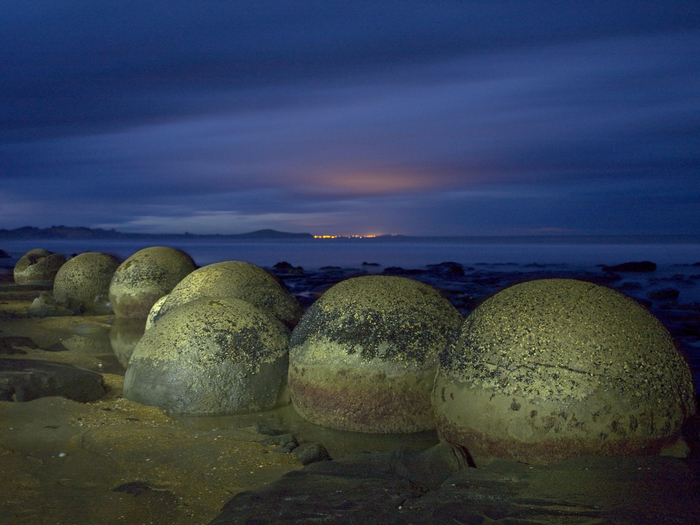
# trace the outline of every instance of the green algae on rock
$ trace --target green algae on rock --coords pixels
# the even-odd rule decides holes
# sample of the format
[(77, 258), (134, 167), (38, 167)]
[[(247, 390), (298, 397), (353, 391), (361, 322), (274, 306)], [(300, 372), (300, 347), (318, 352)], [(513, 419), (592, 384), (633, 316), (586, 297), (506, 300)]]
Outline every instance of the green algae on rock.
[(150, 309), (158, 299), (167, 294), (186, 276), (195, 270), (195, 263), (189, 255), (175, 248), (156, 246), (142, 249), (131, 256), (122, 263), (113, 274), (109, 290), (109, 298), (116, 317), (144, 319), (148, 316)]
[(54, 280), (53, 295), (57, 303), (68, 308), (91, 314), (102, 314), (111, 312), (109, 305), (109, 288), (112, 277), (120, 262), (115, 256), (98, 252), (86, 252), (76, 256), (65, 263), (59, 270)]
[(265, 311), (239, 299), (200, 299), (186, 304), (172, 311), (147, 330), (133, 351), (124, 379), (124, 394), (126, 398), (143, 404), (155, 406), (176, 414), (203, 415), (221, 415), (272, 409), (277, 403), (287, 369), (289, 331), (280, 321)]
[(319, 425), (342, 430), (383, 433), (416, 432), (435, 428), (430, 396), (439, 356), (451, 332), (458, 329), (462, 320), (461, 314), (431, 286), (410, 279), (386, 276), (366, 276), (346, 280), (335, 285), (309, 308), (293, 332), (290, 347), (289, 389), (295, 409), (304, 419)]
[(443, 352), (432, 395), (438, 431), (443, 440), (466, 447), (474, 458), (486, 460), (493, 458), (508, 459), (532, 463), (546, 463), (584, 455), (627, 455), (655, 453), (676, 439), (683, 423), (695, 410), (692, 378), (687, 364), (677, 350), (670, 335), (659, 321), (635, 301), (605, 287), (571, 279), (544, 279), (511, 286), (485, 301), (468, 316), (459, 333)]
[(17, 262), (14, 268), (14, 279), (17, 284), (26, 284), (42, 282), (49, 282), (53, 281), (58, 271), (66, 261), (66, 257), (62, 254), (56, 254), (44, 249), (39, 248), (31, 250), (23, 255)]
[(225, 261), (202, 267), (187, 275), (170, 293), (157, 312), (151, 316), (150, 324), (155, 324), (166, 314), (172, 310), (199, 298), (241, 299), (267, 311), (289, 326), (295, 325), (301, 315), (301, 307), (295, 297), (270, 273), (254, 264), (238, 261)]

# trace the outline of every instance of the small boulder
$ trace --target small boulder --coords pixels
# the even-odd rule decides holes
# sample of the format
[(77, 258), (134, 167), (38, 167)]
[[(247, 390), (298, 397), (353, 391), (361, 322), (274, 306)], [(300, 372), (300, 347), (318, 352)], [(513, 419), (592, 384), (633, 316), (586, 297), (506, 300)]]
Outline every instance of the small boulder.
[(45, 282), (52, 282), (59, 270), (66, 261), (66, 257), (61, 254), (56, 254), (43, 249), (35, 249), (26, 253), (19, 259), (14, 268), (14, 279), (17, 284), (25, 284)]
[(546, 463), (584, 455), (627, 455), (656, 453), (676, 440), (683, 423), (695, 410), (692, 375), (687, 364), (677, 350), (669, 333), (657, 319), (633, 300), (602, 286), (570, 279), (545, 279), (518, 284), (504, 290), (482, 303), (466, 318), (459, 335), (452, 340), (443, 353), (432, 396), (436, 414), (438, 433), (447, 442), (466, 447), (476, 462), (497, 458), (532, 463)]
[(428, 285), (406, 278), (375, 275), (348, 279), (333, 286), (307, 310), (293, 333), (290, 345), (289, 391), (295, 408), (304, 419), (316, 424), (341, 430), (382, 433), (403, 433), (434, 429), (433, 411), (430, 402), (430, 394), (440, 353), (452, 332), (459, 329), (462, 319), (461, 314), (433, 288)]
[(39, 296), (33, 301), (28, 310), (28, 316), (43, 318), (49, 316), (70, 316), (76, 313), (72, 310), (64, 307), (58, 304), (50, 293), (46, 291), (42, 291)]
[(113, 274), (109, 289), (109, 298), (116, 317), (125, 318), (146, 319), (152, 307), (157, 300), (168, 293), (186, 276), (196, 269), (195, 263), (190, 256), (179, 250), (168, 247), (157, 246), (143, 249), (137, 252), (124, 261)]
[(287, 368), (289, 332), (280, 321), (265, 311), (239, 299), (200, 299), (186, 304), (172, 311), (147, 330), (133, 351), (124, 379), (124, 397), (136, 402), (159, 407), (176, 414), (205, 415), (220, 415), (267, 410), (276, 406)]
[(160, 306), (159, 310), (151, 316), (151, 323), (155, 324), (165, 315), (172, 310), (199, 298), (240, 299), (250, 303), (270, 313), (289, 326), (295, 325), (301, 315), (301, 308), (299, 303), (289, 291), (271, 274), (262, 268), (249, 263), (238, 261), (225, 261), (200, 268), (186, 276), (171, 292)]
[(110, 283), (113, 275), (120, 263), (116, 257), (108, 254), (96, 252), (87, 252), (76, 256), (65, 263), (57, 273), (54, 281), (53, 296), (57, 303), (72, 310), (92, 314), (106, 314), (111, 312), (108, 296)]

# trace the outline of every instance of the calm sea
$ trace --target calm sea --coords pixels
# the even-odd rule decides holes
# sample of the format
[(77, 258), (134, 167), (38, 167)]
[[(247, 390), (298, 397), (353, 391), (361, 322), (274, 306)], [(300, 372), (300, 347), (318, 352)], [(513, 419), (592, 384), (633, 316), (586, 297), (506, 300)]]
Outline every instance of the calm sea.
[(241, 241), (157, 240), (129, 242), (64, 240), (1, 241), (0, 248), (17, 258), (31, 249), (39, 247), (55, 252), (70, 255), (87, 251), (99, 251), (113, 254), (123, 259), (145, 247), (159, 245), (171, 246), (187, 252), (199, 266), (227, 260), (240, 260), (268, 267), (282, 261), (311, 270), (324, 266), (356, 267), (364, 262), (409, 268), (415, 268), (446, 261), (452, 261), (467, 265), (482, 263), (499, 264), (507, 263), (524, 264), (567, 264), (579, 266), (590, 266), (599, 264), (612, 265), (628, 261), (650, 260), (662, 265), (700, 263), (700, 244), (610, 243), (489, 242), (477, 243), (462, 241), (365, 241), (341, 240), (284, 241), (252, 240)]

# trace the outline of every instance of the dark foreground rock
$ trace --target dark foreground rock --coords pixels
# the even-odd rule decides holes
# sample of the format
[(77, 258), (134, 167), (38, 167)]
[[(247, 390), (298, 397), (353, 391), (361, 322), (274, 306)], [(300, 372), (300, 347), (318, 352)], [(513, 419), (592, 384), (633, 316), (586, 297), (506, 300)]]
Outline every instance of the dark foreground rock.
[(585, 457), (548, 466), (535, 467), (511, 461), (496, 461), (484, 468), (467, 468), (464, 456), (459, 449), (442, 444), (419, 454), (406, 454), (400, 450), (389, 453), (356, 454), (334, 461), (315, 463), (299, 471), (289, 473), (273, 484), (260, 490), (240, 493), (230, 500), (210, 525), (257, 524), (300, 524), (315, 523), (338, 524), (429, 524), (444, 523), (467, 524), (497, 523), (502, 524), (619, 524), (700, 523), (700, 499), (695, 473), (680, 459), (654, 456), (626, 458)]
[(0, 401), (29, 401), (43, 397), (60, 396), (80, 402), (89, 402), (101, 398), (104, 394), (103, 379), (101, 374), (87, 370), (81, 369), (71, 365), (26, 359), (0, 359)]

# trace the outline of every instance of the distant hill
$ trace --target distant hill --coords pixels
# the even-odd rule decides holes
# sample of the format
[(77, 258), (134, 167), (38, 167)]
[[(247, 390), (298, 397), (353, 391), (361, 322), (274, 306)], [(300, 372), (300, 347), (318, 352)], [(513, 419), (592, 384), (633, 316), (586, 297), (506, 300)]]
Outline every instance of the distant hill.
[(168, 239), (193, 239), (197, 238), (208, 239), (314, 239), (310, 233), (298, 233), (282, 232), (270, 229), (259, 230), (247, 233), (223, 235), (221, 234), (201, 235), (187, 233), (181, 234), (161, 234), (127, 233), (117, 231), (113, 229), (107, 230), (98, 228), (94, 229), (83, 227), (53, 226), (49, 228), (39, 228), (28, 226), (10, 230), (0, 228), (0, 239), (5, 240), (58, 239), (75, 240), (127, 240)]

